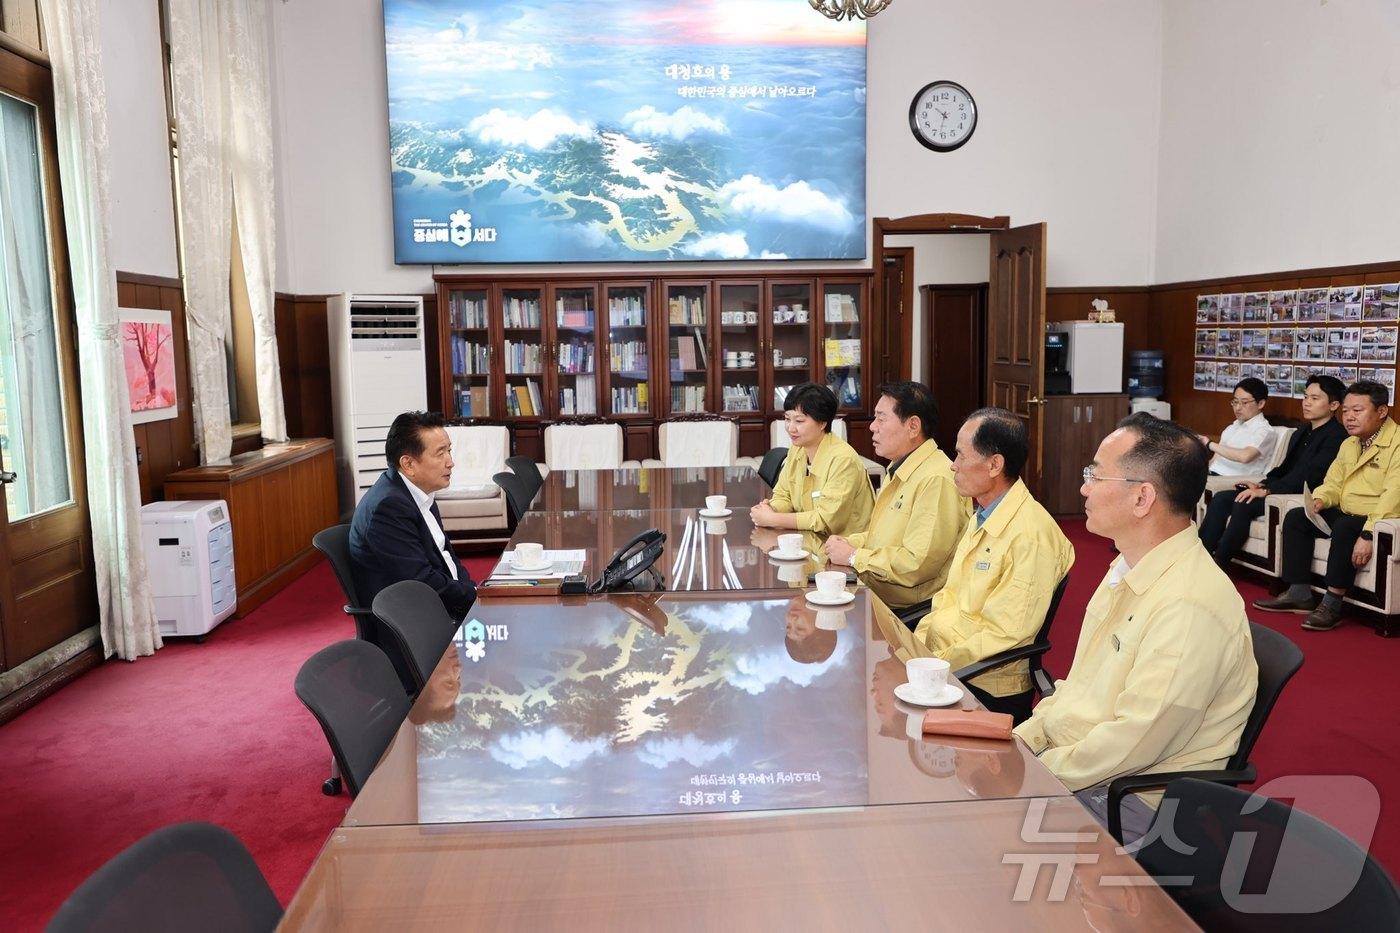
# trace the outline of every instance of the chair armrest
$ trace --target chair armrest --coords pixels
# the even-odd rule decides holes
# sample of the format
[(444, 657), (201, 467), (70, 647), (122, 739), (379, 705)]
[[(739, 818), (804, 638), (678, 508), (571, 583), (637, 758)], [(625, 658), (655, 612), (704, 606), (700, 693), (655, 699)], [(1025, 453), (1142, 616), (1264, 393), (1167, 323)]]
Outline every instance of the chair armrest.
[(377, 618), (372, 609), (355, 607), (348, 605), (344, 605), (343, 612), (354, 620), (357, 639), (377, 645), (377, 641), (374, 636), (377, 626)]
[(620, 465), (619, 469), (630, 470), (638, 470), (642, 468), (642, 462), (635, 460), (624, 460)]
[(644, 469), (656, 469), (665, 468), (665, 464), (662, 460), (650, 458), (646, 458), (641, 463), (641, 467)]
[(1266, 497), (1265, 501), (1266, 507), (1275, 509), (1285, 514), (1289, 511), (1303, 506), (1303, 498), (1301, 494), (1281, 494), (1275, 493)]
[(1375, 534), (1387, 534), (1393, 537), (1400, 536), (1400, 519), (1380, 519), (1375, 522), (1374, 527)]
[(1001, 652), (981, 661), (970, 664), (953, 673), (960, 681), (965, 681), (1015, 661), (1032, 658), (1047, 652), (1051, 646), (1049, 642), (1038, 642), (1033, 644)]
[(1173, 780), (1180, 778), (1190, 778), (1235, 786), (1245, 783), (1252, 783), (1257, 777), (1253, 764), (1249, 762), (1243, 769), (1203, 770), (1169, 772), (1129, 775), (1115, 779), (1108, 785), (1107, 811), (1109, 833), (1122, 845), (1121, 804), (1127, 793), (1140, 790), (1164, 788)]

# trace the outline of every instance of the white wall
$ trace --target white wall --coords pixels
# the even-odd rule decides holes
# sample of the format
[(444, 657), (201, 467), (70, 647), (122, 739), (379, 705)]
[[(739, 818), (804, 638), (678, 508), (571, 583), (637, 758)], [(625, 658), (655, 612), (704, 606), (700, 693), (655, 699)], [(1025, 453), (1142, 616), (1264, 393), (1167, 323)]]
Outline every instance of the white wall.
[(990, 259), (990, 236), (986, 234), (886, 236), (886, 247), (910, 247), (914, 248), (913, 291), (913, 331), (912, 378), (923, 380), (923, 354), (917, 350), (924, 342), (924, 319), (922, 286), (983, 283), (989, 281)]
[(178, 272), (158, 8), (155, 2), (134, 3), (129, 0), (98, 0), (101, 20), (102, 67), (106, 81), (110, 157), (109, 188), (111, 217), (110, 259), (116, 271), (175, 277)]
[(1400, 6), (1395, 0), (1273, 0), (1266, 5), (1235, 0), (1172, 0), (1165, 5), (1160, 190), (1155, 281), (1164, 282), (1396, 259), (1400, 254)]
[[(925, 212), (1006, 213), (1016, 222), (1048, 221), (1048, 284), (1139, 284), (1149, 277), (1154, 219), (1161, 0), (987, 0), (931, 3), (926, 0), (900, 0), (870, 24), (868, 103), (868, 203), (871, 216), (897, 216)], [(432, 268), (393, 266), (381, 0), (294, 0), (271, 4), (277, 52), (282, 198), (280, 235), (289, 251), (280, 287), (299, 293), (377, 290), (430, 291)], [(909, 131), (906, 111), (914, 93), (927, 82), (947, 76), (969, 87), (982, 111), (974, 141), (956, 153), (938, 155), (919, 146)], [(475, 267), (471, 271), (523, 271), (523, 267)], [(709, 266), (674, 265), (676, 272)]]

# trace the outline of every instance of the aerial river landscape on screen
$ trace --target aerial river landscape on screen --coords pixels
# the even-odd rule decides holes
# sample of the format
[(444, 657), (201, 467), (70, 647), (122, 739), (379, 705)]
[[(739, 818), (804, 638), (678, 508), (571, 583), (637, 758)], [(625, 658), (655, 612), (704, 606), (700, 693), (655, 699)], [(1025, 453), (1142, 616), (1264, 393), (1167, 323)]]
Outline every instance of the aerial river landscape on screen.
[(397, 263), (609, 262), (772, 259), (856, 259), (864, 257), (866, 38), (864, 22), (833, 22), (795, 0), (384, 0), (395, 251)]

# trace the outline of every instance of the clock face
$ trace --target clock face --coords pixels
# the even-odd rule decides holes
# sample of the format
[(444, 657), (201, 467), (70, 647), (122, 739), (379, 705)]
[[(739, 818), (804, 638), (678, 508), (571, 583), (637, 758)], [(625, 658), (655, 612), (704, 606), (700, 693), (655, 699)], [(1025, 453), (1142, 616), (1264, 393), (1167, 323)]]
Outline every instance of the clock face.
[(975, 102), (969, 92), (959, 84), (949, 81), (936, 81), (921, 89), (911, 103), (909, 117), (911, 129), (918, 140), (927, 147), (936, 151), (952, 151), (966, 143), (976, 129), (977, 113)]

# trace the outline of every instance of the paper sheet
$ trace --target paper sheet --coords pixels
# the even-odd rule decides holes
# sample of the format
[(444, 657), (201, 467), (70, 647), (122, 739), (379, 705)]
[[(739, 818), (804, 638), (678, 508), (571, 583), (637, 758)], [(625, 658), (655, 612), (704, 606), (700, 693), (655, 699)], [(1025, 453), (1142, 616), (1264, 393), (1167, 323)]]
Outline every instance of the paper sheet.
[(1330, 537), (1331, 532), (1330, 525), (1319, 513), (1314, 506), (1314, 497), (1307, 483), (1305, 483), (1302, 490), (1304, 511), (1309, 521), (1322, 532)]

